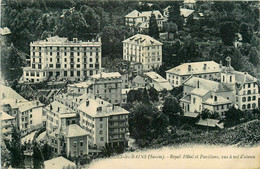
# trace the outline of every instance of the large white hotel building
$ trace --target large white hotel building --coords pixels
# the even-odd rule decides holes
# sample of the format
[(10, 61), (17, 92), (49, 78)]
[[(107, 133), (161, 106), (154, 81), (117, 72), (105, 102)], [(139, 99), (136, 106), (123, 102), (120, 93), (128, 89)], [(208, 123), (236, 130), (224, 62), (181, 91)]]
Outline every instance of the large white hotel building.
[(30, 47), (30, 67), (25, 67), (23, 70), (23, 80), (29, 82), (40, 82), (46, 80), (50, 77), (55, 77), (56, 79), (60, 79), (64, 78), (70, 80), (76, 80), (74, 79), (84, 80), (85, 78), (97, 73), (101, 66), (101, 39), (97, 37), (97, 40), (89, 41), (86, 42), (80, 41), (76, 38), (73, 39), (73, 41), (70, 41), (66, 38), (62, 38), (57, 36), (53, 36), (41, 41), (31, 42)]
[(164, 44), (151, 37), (147, 35), (139, 34), (137, 34), (123, 41), (123, 59), (129, 61), (138, 63), (142, 63), (143, 70), (151, 70), (149, 69), (160, 67), (162, 64), (162, 45)]

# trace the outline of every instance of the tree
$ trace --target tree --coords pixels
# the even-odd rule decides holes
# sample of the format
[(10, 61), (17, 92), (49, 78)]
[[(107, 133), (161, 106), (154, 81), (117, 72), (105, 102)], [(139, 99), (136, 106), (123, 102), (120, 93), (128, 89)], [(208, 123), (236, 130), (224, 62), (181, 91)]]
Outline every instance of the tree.
[(37, 142), (34, 142), (33, 145), (33, 164), (35, 169), (37, 169), (42, 168), (44, 160), (42, 154), (41, 149), (40, 151), (40, 147)]
[(148, 90), (150, 98), (151, 101), (154, 102), (159, 100), (159, 93), (154, 87), (150, 87)]
[(229, 21), (227, 21), (220, 24), (220, 36), (224, 44), (228, 46), (232, 46), (235, 38), (236, 28), (235, 22)]
[(130, 90), (127, 94), (127, 101), (128, 103), (132, 103), (136, 101), (141, 102), (142, 100), (142, 89), (137, 89), (139, 90)]
[(240, 32), (242, 36), (242, 42), (246, 43), (250, 43), (253, 33), (252, 29), (251, 28), (248, 24), (244, 23), (242, 24), (241, 24), (240, 28)]
[(229, 110), (225, 112), (224, 126), (227, 127), (231, 127), (240, 123), (240, 121), (243, 115), (243, 113), (240, 109), (236, 109), (233, 105)]
[(149, 21), (149, 36), (150, 36), (156, 39), (159, 39), (159, 30), (157, 22), (155, 15), (155, 14), (152, 13)]
[(176, 100), (178, 99), (172, 96), (173, 95), (169, 95), (165, 97), (165, 100), (163, 104), (162, 111), (167, 117), (168, 115), (169, 120), (171, 125), (173, 125), (177, 122), (175, 121), (176, 119), (176, 115), (183, 114), (183, 111), (179, 104), (178, 100)]
[(167, 22), (165, 25), (165, 28), (168, 34), (168, 39), (169, 41), (169, 37), (170, 33), (171, 33), (175, 34), (178, 29), (178, 27), (175, 23), (171, 22)]
[(182, 16), (181, 15), (180, 10), (180, 6), (179, 2), (175, 1), (176, 2), (171, 2), (172, 4), (168, 10), (169, 10), (169, 12), (168, 21), (171, 22), (175, 23), (178, 26), (178, 30), (180, 30), (184, 27), (183, 26), (184, 21)]
[(18, 131), (16, 127), (13, 127), (12, 132), (12, 137), (11, 141), (6, 141), (5, 143), (7, 148), (10, 152), (10, 156), (11, 156), (10, 162), (12, 166), (12, 167), (17, 168), (23, 168), (24, 166), (24, 156), (23, 154), (24, 148), (21, 143), (21, 135), (19, 131)]
[(204, 119), (209, 118), (211, 114), (210, 110), (206, 109), (203, 109), (202, 113), (201, 114), (201, 118)]
[(249, 60), (253, 65), (258, 66), (256, 65), (260, 64), (260, 54), (258, 50), (257, 51), (256, 47), (252, 47), (249, 53)]
[(145, 88), (144, 88), (142, 96), (142, 102), (145, 104), (150, 104), (150, 100), (147, 89)]

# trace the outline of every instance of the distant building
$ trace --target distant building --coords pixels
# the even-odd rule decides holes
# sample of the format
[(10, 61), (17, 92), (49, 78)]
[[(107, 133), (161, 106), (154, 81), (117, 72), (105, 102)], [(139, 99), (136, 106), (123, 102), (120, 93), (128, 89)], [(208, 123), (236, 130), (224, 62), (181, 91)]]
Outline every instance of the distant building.
[(154, 14), (156, 18), (159, 30), (162, 30), (163, 27), (164, 17), (159, 10), (150, 11), (146, 11), (140, 12), (136, 10), (133, 10), (133, 11), (126, 15), (125, 18), (125, 25), (129, 26), (130, 27), (136, 27), (140, 30), (138, 31), (143, 31), (149, 29), (149, 21), (152, 14)]
[(123, 59), (126, 60), (133, 62), (142, 63), (143, 70), (151, 70), (149, 69), (160, 67), (162, 64), (162, 45), (164, 44), (147, 35), (139, 34), (137, 34), (123, 41)]
[(67, 38), (63, 38), (55, 36), (42, 41), (30, 42), (30, 54), (31, 60), (30, 67), (25, 67), (23, 70), (23, 80), (29, 82), (39, 82), (47, 80), (49, 78), (64, 79), (73, 80), (77, 79), (84, 80), (85, 78), (97, 73), (101, 66), (101, 40), (99, 37), (97, 41), (92, 41), (84, 42), (80, 41), (76, 38), (73, 39), (73, 41), (69, 41)]
[(76, 113), (76, 111), (71, 108), (70, 108), (64, 104), (63, 104), (59, 102), (55, 101), (53, 102), (44, 108), (44, 110), (46, 114), (46, 129), (47, 135), (53, 132), (58, 129), (62, 129), (61, 130), (65, 128), (71, 124), (75, 124), (78, 122), (79, 118)]
[(147, 83), (145, 78), (141, 76), (137, 75), (132, 81), (132, 83), (131, 87), (134, 88), (140, 88), (145, 87)]
[(184, 3), (184, 8), (189, 9), (195, 9), (196, 4), (196, 0), (184, 0), (183, 5)]
[(219, 78), (222, 66), (222, 65), (217, 63), (213, 61), (205, 61), (203, 62), (197, 62), (185, 63), (166, 71), (166, 79), (171, 83), (173, 87), (177, 87), (182, 85), (185, 80), (190, 76), (192, 75), (196, 77), (213, 80)]
[(1, 98), (0, 100), (1, 110), (11, 116), (15, 117), (16, 119), (16, 124), (15, 124), (19, 130), (20, 130), (22, 135), (24, 135), (30, 132), (35, 129), (39, 128), (43, 126), (43, 104), (36, 100), (34, 101), (28, 101), (21, 96), (12, 89), (8, 87), (0, 85), (1, 91)]
[(59, 157), (58, 157), (45, 161), (44, 162), (44, 169), (65, 169), (67, 166), (67, 168), (71, 167), (75, 167), (76, 169), (76, 164), (61, 156)]
[(58, 129), (51, 133), (48, 138), (48, 143), (51, 147), (54, 154), (59, 155), (66, 154), (67, 157), (77, 157), (85, 155), (89, 154), (88, 153), (88, 134), (86, 131), (76, 124), (71, 124), (69, 125), (63, 129)]
[(108, 102), (98, 98), (96, 99), (90, 99), (86, 100), (86, 102), (81, 104), (78, 108), (80, 115), (80, 124), (82, 128), (86, 130), (89, 134), (89, 144), (93, 147), (102, 148), (107, 143), (113, 147), (116, 146), (127, 146), (128, 140), (129, 127), (128, 120), (128, 116), (129, 112), (122, 108), (117, 106), (115, 106)]
[(10, 139), (11, 139), (12, 131), (14, 125), (16, 125), (15, 122), (16, 124), (15, 119), (16, 118), (4, 112), (1, 112), (1, 138)]
[(0, 28), (0, 33), (2, 36), (6, 35), (11, 34), (11, 32), (9, 28), (7, 27), (3, 27), (5, 28)]
[(172, 90), (173, 88), (172, 86), (168, 81), (158, 74), (154, 72), (148, 72), (143, 74), (147, 77), (147, 82), (149, 83), (151, 87), (156, 88), (154, 89), (158, 91), (167, 90)]

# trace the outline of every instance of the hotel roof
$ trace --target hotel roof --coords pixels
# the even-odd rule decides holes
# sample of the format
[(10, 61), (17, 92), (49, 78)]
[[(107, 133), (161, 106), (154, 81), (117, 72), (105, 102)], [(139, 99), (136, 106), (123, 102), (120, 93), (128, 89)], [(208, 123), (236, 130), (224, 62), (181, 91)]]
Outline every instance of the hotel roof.
[(207, 100), (203, 102), (203, 104), (214, 105), (219, 105), (232, 103), (233, 102), (221, 96), (216, 96), (217, 98), (216, 102), (214, 98), (215, 97), (211, 97), (207, 99)]
[(31, 44), (32, 46), (37, 45), (42, 45), (51, 46), (55, 45), (59, 46), (63, 45), (72, 46), (101, 46), (101, 42), (99, 41), (93, 41), (95, 40), (90, 41), (86, 41), (84, 42), (80, 40), (74, 41), (69, 41), (68, 38), (61, 37), (57, 36), (52, 36), (54, 37), (50, 37), (44, 40), (42, 40), (31, 42)]
[(207, 90), (217, 92), (221, 92), (230, 91), (233, 89), (229, 89), (226, 85), (225, 87), (225, 84), (214, 81), (201, 78), (196, 77), (192, 77), (189, 79), (185, 82), (184, 81), (184, 85), (192, 87), (197, 88), (198, 82), (199, 84), (199, 88), (201, 88)]
[(163, 16), (159, 10), (150, 11), (146, 11), (140, 12), (136, 10), (133, 10), (133, 11), (129, 13), (126, 15), (124, 16), (127, 18), (132, 18), (143, 17), (147, 17), (147, 18), (151, 17), (151, 14), (154, 14), (157, 20), (158, 19), (163, 19)]
[(133, 10), (133, 11), (126, 15), (125, 17), (139, 17), (141, 13), (139, 11), (135, 10)]
[(78, 83), (70, 84), (67, 86), (72, 87), (83, 88), (87, 88), (93, 83), (90, 81), (85, 81), (87, 82), (82, 82)]
[(65, 105), (57, 101), (54, 101), (47, 106), (45, 108), (50, 111), (55, 112), (59, 114), (60, 114), (61, 119), (63, 116), (63, 118), (70, 117), (74, 117), (76, 116), (76, 112), (72, 109)]
[[(221, 70), (221, 68), (219, 64), (213, 61), (207, 61), (203, 62), (196, 62), (184, 63), (178, 66), (166, 71), (168, 73), (172, 73), (178, 75), (185, 75), (198, 74), (211, 73), (220, 72)], [(189, 68), (190, 66), (190, 70)]]
[(216, 127), (219, 122), (219, 120), (207, 118), (205, 119), (200, 119), (199, 122), (195, 123), (198, 125), (212, 127)]
[(152, 82), (157, 82), (152, 84), (154, 84), (154, 88), (158, 91), (160, 91), (164, 89), (168, 90), (172, 90), (173, 87), (172, 86), (168, 81), (158, 74), (154, 72), (146, 72), (148, 73), (143, 73), (151, 79), (154, 81)]
[(114, 78), (117, 77), (115, 78), (121, 77), (121, 74), (118, 72), (112, 72), (108, 73), (104, 72), (100, 72), (102, 73), (96, 74), (91, 76), (91, 78), (97, 79), (102, 78)]
[(16, 118), (10, 115), (5, 112), (2, 112), (1, 110), (1, 120), (11, 120)]
[(244, 72), (234, 71), (236, 83), (242, 84), (247, 83), (257, 82), (257, 79), (246, 72)]
[(164, 44), (155, 39), (147, 35), (141, 34), (137, 34), (123, 41), (123, 43), (127, 43), (138, 44), (142, 46), (157, 45), (162, 45)]
[[(115, 115), (125, 114), (129, 114), (129, 112), (122, 108), (118, 106), (114, 106), (110, 103), (101, 99), (97, 98), (98, 99), (89, 99), (84, 103), (83, 103), (78, 107), (78, 111), (79, 110), (91, 116), (92, 117), (105, 117)], [(88, 105), (87, 103), (88, 101)]]
[(196, 88), (192, 90), (191, 93), (191, 94), (199, 96), (204, 96), (210, 91), (202, 88)]

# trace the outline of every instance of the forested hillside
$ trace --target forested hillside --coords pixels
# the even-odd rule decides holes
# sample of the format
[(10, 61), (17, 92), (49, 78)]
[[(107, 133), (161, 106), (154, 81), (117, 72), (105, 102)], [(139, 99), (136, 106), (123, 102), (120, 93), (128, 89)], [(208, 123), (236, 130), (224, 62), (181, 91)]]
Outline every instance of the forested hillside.
[[(82, 40), (88, 40), (100, 35), (102, 39), (102, 57), (110, 60), (122, 58), (122, 40), (136, 33), (135, 30), (130, 31), (130, 29), (124, 25), (124, 16), (128, 13), (135, 9), (142, 11), (155, 9), (161, 11), (170, 4), (175, 9), (171, 14), (162, 32), (170, 32), (174, 35), (173, 43), (165, 43), (163, 50), (163, 66), (157, 71), (164, 76), (164, 71), (181, 63), (189, 61), (214, 60), (218, 62), (228, 56), (232, 57), (232, 66), (237, 70), (246, 71), (251, 74), (259, 77), (260, 67), (260, 58), (259, 54), (260, 50), (259, 27), (259, 9), (258, 2), (197, 2), (196, 11), (204, 13), (204, 19), (196, 20), (191, 17), (187, 19), (187, 23), (183, 24), (183, 20), (178, 11), (183, 2), (153, 2), (153, 6), (149, 6), (145, 3), (140, 4), (137, 2), (121, 0), (115, 1), (102, 0), (98, 1), (70, 0), (33, 0), (29, 1), (25, 0), (8, 0), (5, 5), (2, 5), (2, 27), (8, 27), (12, 32), (10, 35), (2, 36), (1, 41), (2, 50), (1, 67), (4, 78), (10, 82), (17, 81), (22, 74), (21, 67), (26, 65), (25, 59), (29, 57), (29, 44), (33, 41), (44, 39), (49, 36), (57, 35), (71, 39), (76, 37)], [(242, 45), (236, 48), (232, 43), (238, 38), (237, 33), (242, 34)], [(101, 65), (109, 69), (109, 65)], [(176, 17), (175, 19), (170, 17)]]

